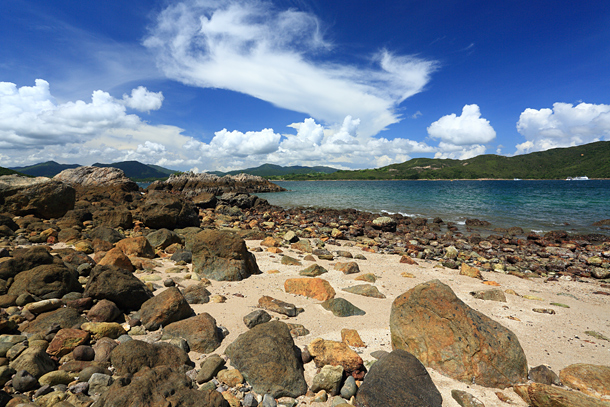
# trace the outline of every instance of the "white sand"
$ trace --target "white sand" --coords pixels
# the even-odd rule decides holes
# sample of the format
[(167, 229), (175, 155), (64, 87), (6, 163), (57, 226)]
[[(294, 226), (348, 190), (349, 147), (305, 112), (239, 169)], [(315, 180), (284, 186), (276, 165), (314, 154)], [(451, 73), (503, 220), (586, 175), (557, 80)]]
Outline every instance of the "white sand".
[[(483, 271), (484, 278), (499, 283), (502, 290), (511, 289), (521, 295), (533, 295), (544, 300), (533, 300), (507, 294), (507, 303), (474, 299), (468, 292), (493, 288), (476, 279), (458, 275), (458, 271), (444, 268), (435, 268), (436, 262), (417, 260), (420, 265), (408, 265), (399, 263), (400, 256), (363, 252), (360, 248), (327, 245), (329, 251), (343, 250), (363, 254), (368, 260), (337, 258), (333, 261), (317, 260), (329, 272), (320, 276), (330, 282), (339, 297), (344, 298), (365, 311), (367, 315), (339, 318), (323, 309), (317, 300), (285, 293), (282, 285), (287, 278), (299, 277), (298, 272), (313, 263), (301, 259), (305, 255), (283, 247), (283, 254), (300, 259), (304, 266), (285, 266), (280, 263), (281, 255), (267, 252), (255, 253), (261, 273), (240, 282), (213, 282), (209, 290), (213, 295), (220, 294), (227, 298), (226, 303), (211, 303), (192, 306), (197, 313), (206, 312), (212, 315), (220, 326), (226, 327), (229, 333), (215, 353), (222, 354), (225, 348), (247, 329), (242, 320), (243, 316), (256, 309), (259, 297), (266, 295), (294, 304), (306, 311), (293, 318), (271, 313), (281, 320), (304, 325), (311, 333), (307, 336), (295, 338), (296, 345), (303, 347), (317, 337), (340, 341), (341, 328), (357, 329), (367, 348), (355, 349), (365, 361), (374, 360), (369, 353), (378, 350), (391, 351), (389, 320), (391, 306), (394, 298), (419, 284), (436, 278), (449, 285), (464, 302), (510, 329), (516, 334), (524, 350), (530, 367), (546, 363), (556, 372), (572, 363), (586, 363), (610, 365), (610, 342), (596, 339), (585, 334), (586, 330), (594, 330), (610, 338), (610, 297), (592, 293), (602, 289), (593, 279), (586, 283), (565, 280), (546, 283), (541, 278), (528, 280), (508, 275)], [(481, 400), (487, 407), (508, 406), (494, 394), (499, 390), (458, 382), (429, 369), (432, 378), (443, 397), (443, 406), (458, 407), (457, 403), (450, 395), (452, 388), (467, 391)], [(342, 288), (366, 282), (353, 280), (364, 273), (373, 273), (379, 278), (374, 285), (385, 295), (385, 299), (370, 298), (344, 292)], [(333, 263), (356, 260), (361, 270), (360, 274), (346, 275), (333, 269)], [(521, 406), (526, 405), (510, 388), (501, 392), (512, 401), (512, 405)], [(163, 259), (162, 277), (171, 276), (179, 280), (185, 274), (167, 274), (163, 272), (174, 263)], [(306, 379), (310, 385), (316, 367), (311, 363), (306, 366)], [(557, 311), (555, 315), (535, 313), (532, 308), (551, 308)], [(192, 352), (191, 356), (198, 365), (204, 356)], [(183, 279), (178, 285), (184, 287), (197, 282)], [(551, 301), (566, 304), (571, 308), (551, 306)], [(261, 241), (247, 241), (249, 248), (257, 247)], [(402, 272), (412, 273), (416, 278), (401, 277)], [(279, 274), (269, 274), (269, 270), (279, 270)], [(559, 293), (571, 294), (565, 297)]]

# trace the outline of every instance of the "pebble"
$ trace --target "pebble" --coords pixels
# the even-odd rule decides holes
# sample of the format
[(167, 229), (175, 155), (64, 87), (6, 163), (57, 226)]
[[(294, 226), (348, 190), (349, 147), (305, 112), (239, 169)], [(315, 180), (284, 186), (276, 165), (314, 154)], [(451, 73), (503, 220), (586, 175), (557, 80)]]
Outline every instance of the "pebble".
[(355, 380), (353, 376), (349, 376), (345, 381), (341, 389), (340, 394), (344, 399), (348, 399), (348, 400), (353, 396), (355, 396), (358, 388), (356, 384)]

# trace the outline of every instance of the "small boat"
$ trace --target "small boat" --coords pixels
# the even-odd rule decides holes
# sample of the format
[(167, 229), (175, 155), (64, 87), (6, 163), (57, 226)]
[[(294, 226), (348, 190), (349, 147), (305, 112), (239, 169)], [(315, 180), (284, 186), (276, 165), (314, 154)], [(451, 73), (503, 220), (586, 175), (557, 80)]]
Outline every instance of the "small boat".
[(520, 181), (523, 179), (518, 178), (514, 178), (514, 181)]
[(566, 181), (581, 181), (588, 180), (590, 179), (586, 176), (582, 176), (578, 177), (568, 177), (567, 176)]

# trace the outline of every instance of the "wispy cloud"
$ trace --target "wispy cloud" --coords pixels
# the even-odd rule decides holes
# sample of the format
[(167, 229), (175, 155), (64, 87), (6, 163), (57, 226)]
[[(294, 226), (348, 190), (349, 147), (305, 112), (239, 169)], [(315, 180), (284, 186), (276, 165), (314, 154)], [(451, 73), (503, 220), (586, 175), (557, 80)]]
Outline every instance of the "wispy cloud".
[(364, 137), (374, 135), (388, 126), (401, 120), (395, 107), (407, 98), (423, 90), (436, 66), (436, 62), (412, 56), (398, 56), (387, 50), (378, 50), (369, 56), (369, 65), (344, 64), (328, 61), (332, 56), (331, 50), (339, 46), (326, 41), (322, 33), (320, 20), (313, 14), (290, 9), (281, 11), (266, 1), (245, 1), (191, 0), (172, 5), (160, 13), (144, 44), (156, 54), (158, 66), (168, 77), (187, 84), (207, 88), (221, 88), (247, 94), (286, 109), (306, 113), (328, 125), (339, 124), (348, 115), (360, 120), (359, 133)]

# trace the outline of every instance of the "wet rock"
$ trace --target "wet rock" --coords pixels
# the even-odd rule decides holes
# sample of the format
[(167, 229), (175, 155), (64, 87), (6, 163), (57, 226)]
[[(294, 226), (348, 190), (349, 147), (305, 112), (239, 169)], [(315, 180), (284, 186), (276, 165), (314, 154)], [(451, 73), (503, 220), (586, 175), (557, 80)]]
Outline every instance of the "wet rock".
[(141, 321), (145, 328), (150, 331), (154, 331), (173, 322), (182, 320), (194, 314), (194, 312), (180, 291), (175, 287), (170, 287), (142, 304), (140, 311)]
[(323, 301), (335, 297), (335, 291), (328, 281), (318, 278), (293, 278), (291, 279), (287, 279), (284, 284), (284, 288), (287, 293), (297, 294)]
[(365, 315), (365, 311), (358, 308), (348, 301), (342, 298), (332, 298), (325, 301), (321, 304), (323, 308), (327, 310), (332, 312), (334, 316), (341, 317), (345, 317), (354, 316)]
[(464, 304), (453, 292), (450, 287), (437, 280), (433, 280), (419, 285), (396, 298), (392, 306), (390, 324), (393, 348), (408, 350), (424, 364), (460, 381), (471, 382), (488, 387), (504, 388), (527, 381), (527, 362), (523, 351), (516, 336), (508, 329)]
[(295, 397), (305, 394), (307, 387), (303, 374), (303, 367), (287, 325), (278, 320), (258, 325), (241, 335), (231, 344), (227, 348), (225, 353), (229, 356), (232, 365), (241, 372), (256, 393), (261, 394), (269, 394), (275, 398), (284, 396)]
[(202, 353), (210, 353), (219, 347), (223, 338), (219, 331), (214, 318), (206, 313), (202, 314), (169, 324), (163, 329), (163, 339), (176, 338), (184, 338), (188, 343), (191, 350)]

